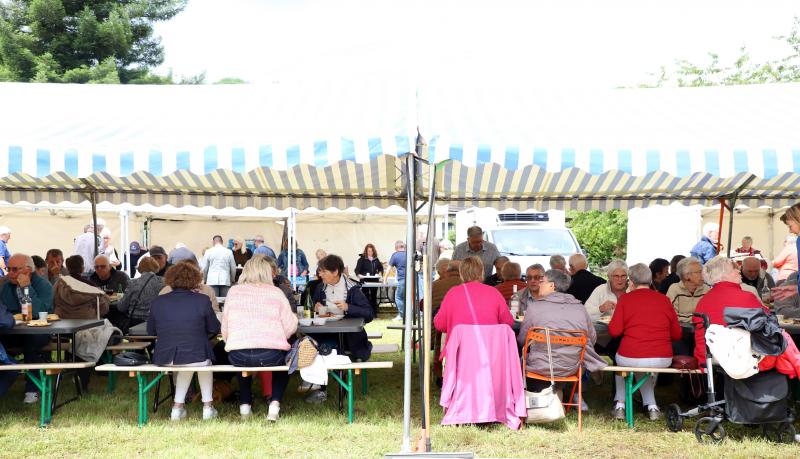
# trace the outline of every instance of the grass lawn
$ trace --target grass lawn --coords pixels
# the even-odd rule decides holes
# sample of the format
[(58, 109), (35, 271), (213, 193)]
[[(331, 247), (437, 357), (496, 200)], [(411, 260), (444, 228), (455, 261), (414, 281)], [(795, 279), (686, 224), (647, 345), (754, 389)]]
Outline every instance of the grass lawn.
[[(199, 403), (188, 405), (189, 418), (183, 422), (170, 423), (168, 407), (161, 407), (144, 429), (136, 426), (136, 391), (134, 380), (120, 373), (116, 393), (105, 394), (105, 377), (93, 376), (90, 395), (57, 411), (49, 428), (38, 429), (38, 405), (26, 406), (21, 403), (23, 388), (20, 380), (0, 403), (0, 457), (264, 457), (378, 457), (386, 453), (399, 451), (402, 438), (402, 354), (375, 356), (380, 360), (392, 359), (396, 364), (391, 370), (375, 370), (370, 373), (368, 396), (356, 395), (356, 419), (353, 425), (346, 424), (346, 415), (337, 411), (334, 385), (329, 390), (329, 400), (321, 405), (307, 405), (295, 391), (299, 379), (293, 377), (283, 403), (280, 421), (274, 424), (266, 423), (264, 403), (254, 405), (254, 416), (246, 421), (239, 420), (238, 403), (219, 404), (220, 419), (203, 423)], [(730, 439), (720, 445), (701, 446), (695, 441), (690, 421), (681, 433), (668, 433), (663, 421), (650, 422), (638, 413), (635, 432), (610, 417), (610, 384), (608, 376), (604, 385), (587, 388), (587, 400), (592, 410), (584, 419), (584, 432), (578, 433), (574, 413), (566, 421), (551, 425), (526, 427), (517, 432), (500, 425), (487, 426), (444, 427), (438, 425), (443, 413), (438, 404), (438, 392), (434, 392), (432, 444), (435, 451), (470, 451), (481, 457), (601, 457), (605, 458), (700, 457), (800, 457), (800, 446), (774, 444), (758, 437), (760, 430), (725, 424)], [(389, 320), (378, 320), (368, 325), (368, 330), (383, 331), (383, 342), (400, 342), (400, 331), (384, 330)], [(659, 389), (659, 402), (662, 407), (675, 400), (670, 386)], [(413, 438), (418, 437), (419, 401), (415, 390)], [(63, 395), (69, 395), (73, 389), (69, 383)], [(419, 381), (415, 370), (413, 382)]]

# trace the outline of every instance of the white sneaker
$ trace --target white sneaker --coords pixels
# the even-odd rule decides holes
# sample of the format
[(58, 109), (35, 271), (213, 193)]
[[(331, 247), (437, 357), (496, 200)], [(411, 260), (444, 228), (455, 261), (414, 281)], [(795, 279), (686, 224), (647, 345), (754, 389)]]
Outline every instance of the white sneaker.
[(397, 316), (392, 319), (392, 321), (397, 322), (402, 322), (403, 320), (403, 316), (400, 314), (397, 315)]
[(39, 399), (39, 394), (36, 392), (26, 392), (24, 396), (24, 398), (23, 403), (28, 404), (34, 404), (39, 402), (40, 398)]
[(186, 418), (187, 414), (185, 407), (181, 407), (179, 408), (173, 407), (171, 411), (171, 413), (170, 417), (171, 421), (178, 421), (183, 419)]
[(279, 418), (280, 406), (280, 402), (272, 401), (269, 405), (268, 409), (267, 420), (274, 422), (278, 420)]
[(203, 420), (208, 420), (216, 418), (218, 414), (217, 410), (212, 406), (204, 406), (203, 409)]
[(250, 404), (241, 404), (240, 407), (240, 414), (242, 418), (249, 418), (252, 413), (252, 409)]

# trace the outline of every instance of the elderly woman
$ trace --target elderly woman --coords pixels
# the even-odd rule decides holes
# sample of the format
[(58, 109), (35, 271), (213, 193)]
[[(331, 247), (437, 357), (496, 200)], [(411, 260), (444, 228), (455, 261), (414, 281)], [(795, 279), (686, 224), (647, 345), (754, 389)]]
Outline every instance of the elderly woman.
[[(221, 327), (221, 331), (230, 363), (236, 366), (253, 367), (284, 365), (287, 351), (291, 348), (288, 339), (296, 332), (298, 320), (283, 292), (273, 285), (273, 277), (271, 265), (264, 256), (256, 256), (246, 262), (238, 284), (229, 290), (225, 305)], [(267, 421), (278, 421), (281, 400), (288, 383), (288, 374), (284, 372), (273, 372), (271, 380), (271, 394), (267, 417)], [(240, 410), (241, 417), (247, 417), (251, 414), (252, 398), (251, 385), (252, 377), (238, 374)]]
[(703, 296), (708, 292), (709, 288), (704, 284), (703, 271), (703, 267), (699, 259), (692, 257), (687, 257), (678, 262), (676, 269), (680, 281), (670, 286), (667, 292), (667, 296), (675, 309), (681, 322), (690, 322), (697, 305)]
[(514, 286), (518, 287), (516, 292), (520, 292), (527, 287), (527, 283), (521, 280), (521, 268), (518, 263), (508, 262), (502, 266), (501, 276), (504, 281), (495, 287), (503, 296), (507, 302), (510, 300), (514, 290)]
[(522, 291), (518, 291), (518, 297), (520, 301), (520, 315), (524, 316), (525, 312), (530, 304), (539, 299), (541, 299), (540, 288), (541, 281), (544, 277), (545, 269), (541, 264), (536, 263), (530, 266), (526, 269), (526, 287)]
[(66, 266), (70, 276), (62, 276), (53, 287), (53, 305), (55, 313), (64, 319), (95, 319), (99, 316), (104, 317), (108, 314), (110, 301), (107, 295), (100, 289), (90, 284), (82, 275), (84, 268), (83, 258), (79, 255), (73, 255), (66, 259)]
[[(544, 327), (554, 329), (579, 330), (586, 333), (587, 343), (584, 355), (584, 366), (590, 373), (602, 370), (608, 364), (595, 352), (596, 333), (593, 323), (584, 305), (570, 294), (565, 293), (571, 284), (571, 277), (562, 271), (552, 269), (545, 272), (540, 282), (539, 292), (541, 298), (529, 304), (517, 338), (519, 345), (524, 346), (528, 330), (532, 327)], [(577, 373), (580, 350), (576, 347), (554, 345), (552, 349), (554, 376), (563, 377)], [(546, 343), (534, 343), (527, 355), (526, 367), (528, 371), (549, 375), (550, 369)], [(551, 383), (547, 381), (530, 380), (528, 384), (528, 390), (539, 391)]]
[(619, 297), (627, 291), (628, 285), (628, 268), (626, 263), (621, 260), (612, 260), (607, 269), (608, 283), (597, 286), (585, 303), (585, 307), (592, 321), (597, 321), (602, 316), (611, 316)]
[(472, 325), (489, 325), (506, 324), (512, 327), (514, 320), (503, 297), (496, 288), (482, 283), (484, 279), (484, 265), (479, 257), (467, 257), (460, 264), (459, 271), (463, 284), (451, 288), (444, 297), (440, 308), (434, 319), (434, 326), (439, 332), (446, 333), (448, 340), (451, 330), (457, 325), (463, 324)]
[[(203, 274), (193, 262), (183, 261), (173, 266), (166, 273), (165, 282), (172, 288), (171, 292), (157, 297), (152, 302), (147, 323), (147, 331), (149, 335), (158, 336), (152, 361), (157, 365), (184, 367), (194, 367), (209, 366), (214, 358), (214, 353), (207, 337), (220, 333), (220, 324), (211, 306), (211, 302), (207, 295), (193, 291), (202, 283)], [(186, 417), (185, 398), (195, 371), (182, 371), (177, 373), (173, 407), (171, 413), (171, 420), (178, 421)], [(203, 420), (214, 419), (218, 414), (213, 405), (213, 372), (197, 372), (203, 403)]]
[[(634, 289), (620, 297), (609, 325), (609, 335), (622, 338), (615, 360), (617, 365), (631, 367), (666, 368), (671, 366), (673, 353), (672, 342), (681, 339), (682, 331), (677, 315), (668, 298), (662, 294), (650, 289), (652, 281), (652, 270), (642, 263), (630, 267), (629, 276)], [(654, 391), (655, 383), (655, 375), (646, 379), (640, 388), (643, 402), (652, 421), (661, 417), (661, 413), (656, 403)], [(612, 415), (617, 419), (625, 419), (625, 383), (623, 377), (616, 375), (616, 385), (615, 406)]]
[(157, 297), (164, 286), (164, 279), (156, 274), (159, 270), (159, 263), (151, 257), (144, 257), (139, 261), (137, 270), (141, 276), (131, 280), (124, 294), (117, 305), (118, 314), (112, 314), (112, 323), (127, 334), (128, 328), (144, 322), (149, 318), (152, 301)]
[[(741, 288), (741, 273), (735, 262), (724, 256), (717, 256), (708, 261), (703, 268), (706, 281), (712, 284), (712, 288), (708, 291), (698, 303), (695, 312), (707, 315), (711, 324), (726, 325), (724, 319), (724, 309), (729, 307), (746, 308), (764, 308), (769, 314), (769, 309), (762, 305), (761, 301), (752, 293)], [(706, 359), (705, 330), (701, 325), (703, 320), (694, 316), (691, 321), (696, 325), (694, 355), (700, 364), (704, 364)]]

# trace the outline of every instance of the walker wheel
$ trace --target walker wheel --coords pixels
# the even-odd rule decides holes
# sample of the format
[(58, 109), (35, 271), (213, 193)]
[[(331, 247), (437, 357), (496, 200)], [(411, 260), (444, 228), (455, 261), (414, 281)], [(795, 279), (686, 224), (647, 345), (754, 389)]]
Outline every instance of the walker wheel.
[(684, 422), (684, 418), (680, 414), (680, 408), (677, 404), (673, 403), (668, 406), (666, 411), (666, 415), (665, 419), (667, 428), (672, 432), (678, 432), (682, 430)]
[(795, 442), (796, 429), (792, 422), (781, 422), (783, 423), (763, 424), (763, 436), (767, 439), (777, 443), (784, 443), (791, 444)]
[(703, 417), (697, 421), (694, 428), (694, 432), (697, 440), (701, 443), (720, 443), (725, 439), (726, 435), (725, 429), (721, 424), (721, 420), (713, 417)]

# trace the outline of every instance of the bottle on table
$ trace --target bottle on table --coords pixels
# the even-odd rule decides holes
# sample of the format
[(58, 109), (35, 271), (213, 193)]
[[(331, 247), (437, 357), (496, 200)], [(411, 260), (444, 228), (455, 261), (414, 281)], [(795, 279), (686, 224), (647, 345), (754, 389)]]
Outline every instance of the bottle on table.
[(512, 315), (516, 320), (519, 314), (520, 302), (518, 298), (517, 291), (517, 285), (513, 285), (513, 292), (510, 301), (510, 311)]
[(23, 320), (28, 321), (33, 320), (33, 307), (31, 298), (29, 294), (29, 288), (25, 287), (23, 290), (23, 294), (22, 298), (20, 302), (21, 308), (21, 312), (23, 316)]
[(771, 302), (771, 291), (765, 280), (764, 285), (761, 290), (760, 292), (760, 296), (763, 303), (766, 304)]
[(297, 315), (298, 319), (304, 319), (305, 317), (305, 309), (303, 304), (298, 304), (297, 309)]

